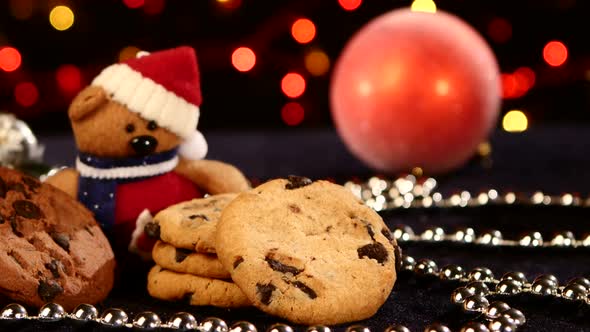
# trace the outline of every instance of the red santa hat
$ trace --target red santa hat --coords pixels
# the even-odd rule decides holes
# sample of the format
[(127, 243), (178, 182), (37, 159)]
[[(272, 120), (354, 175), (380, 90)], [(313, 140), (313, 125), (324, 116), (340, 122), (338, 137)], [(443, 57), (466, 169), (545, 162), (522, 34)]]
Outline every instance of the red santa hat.
[(188, 159), (203, 159), (207, 152), (207, 144), (202, 134), (196, 129), (200, 112), (199, 108), (202, 99), (200, 89), (199, 73), (195, 51), (190, 47), (186, 46), (152, 53), (141, 52), (138, 56), (125, 62), (112, 65), (106, 68), (93, 80), (92, 85), (103, 87), (110, 95), (112, 99), (126, 106), (129, 110), (137, 113), (144, 119), (155, 121), (158, 125), (171, 131), (184, 139), (179, 151), (182, 156)]

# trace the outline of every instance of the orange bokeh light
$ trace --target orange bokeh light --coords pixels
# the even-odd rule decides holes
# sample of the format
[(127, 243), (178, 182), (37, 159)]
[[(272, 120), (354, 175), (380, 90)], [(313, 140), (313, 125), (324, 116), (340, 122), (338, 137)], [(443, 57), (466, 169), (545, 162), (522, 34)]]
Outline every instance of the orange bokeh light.
[(73, 94), (78, 92), (82, 87), (82, 76), (81, 72), (79, 68), (73, 65), (63, 65), (59, 67), (56, 73), (56, 78), (59, 88), (64, 92), (68, 94)]
[(11, 72), (16, 70), (20, 67), (22, 60), (21, 55), (17, 49), (12, 47), (5, 47), (0, 49), (0, 69), (1, 69), (7, 72)]
[(508, 41), (512, 36), (512, 26), (510, 22), (503, 18), (497, 17), (490, 21), (487, 27), (487, 32), (492, 40), (498, 43), (504, 43)]
[(14, 94), (16, 102), (20, 105), (24, 107), (29, 107), (33, 105), (37, 102), (39, 97), (39, 93), (37, 87), (33, 83), (29, 82), (22, 82), (17, 84), (14, 90)]
[(145, 1), (146, 0), (123, 0), (123, 2), (128, 8), (135, 9), (143, 6)]
[(568, 55), (568, 51), (566, 46), (562, 42), (558, 41), (551, 41), (544, 46), (543, 53), (543, 57), (546, 62), (551, 66), (559, 66), (563, 64), (567, 59)]
[(251, 70), (254, 66), (256, 62), (256, 57), (254, 52), (250, 48), (246, 47), (238, 47), (232, 54), (232, 63), (235, 68), (239, 71), (244, 72)]
[(356, 9), (362, 4), (362, 0), (338, 0), (339, 3), (342, 8), (348, 11), (352, 11)]
[(281, 110), (281, 117), (284, 123), (290, 126), (295, 126), (299, 124), (303, 121), (305, 115), (304, 108), (299, 103), (295, 102), (290, 102), (285, 104)]
[(281, 86), (282, 90), (285, 95), (292, 98), (296, 98), (300, 96), (304, 93), (306, 85), (305, 79), (299, 74), (295, 73), (289, 73), (282, 78)]
[(307, 19), (302, 18), (295, 21), (292, 26), (291, 31), (293, 38), (298, 42), (303, 44), (308, 43), (314, 39), (316, 32), (316, 28), (313, 22)]

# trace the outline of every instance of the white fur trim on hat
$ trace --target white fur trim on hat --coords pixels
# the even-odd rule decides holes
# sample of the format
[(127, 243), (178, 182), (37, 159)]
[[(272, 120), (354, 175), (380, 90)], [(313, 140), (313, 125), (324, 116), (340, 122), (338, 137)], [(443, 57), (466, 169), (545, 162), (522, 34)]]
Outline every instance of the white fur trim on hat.
[(195, 130), (192, 135), (181, 144), (179, 151), (180, 156), (186, 159), (193, 160), (203, 159), (206, 155), (208, 150), (208, 145), (204, 137), (201, 132)]
[(190, 139), (197, 126), (199, 117), (199, 107), (186, 101), (185, 99), (166, 89), (160, 84), (134, 70), (126, 64), (115, 64), (106, 68), (93, 80), (92, 85), (99, 86), (105, 89), (112, 97), (116, 101), (122, 104), (145, 119), (155, 121), (158, 125), (171, 131), (185, 139)]

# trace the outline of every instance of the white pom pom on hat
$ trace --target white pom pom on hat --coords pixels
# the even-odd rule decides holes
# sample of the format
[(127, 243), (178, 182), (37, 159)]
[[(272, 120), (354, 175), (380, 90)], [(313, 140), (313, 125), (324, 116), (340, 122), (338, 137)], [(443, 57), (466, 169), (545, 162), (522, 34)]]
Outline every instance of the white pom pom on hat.
[(193, 134), (182, 143), (179, 149), (180, 156), (186, 159), (191, 160), (196, 160), (203, 159), (206, 155), (208, 151), (208, 145), (202, 133), (197, 130), (193, 132)]

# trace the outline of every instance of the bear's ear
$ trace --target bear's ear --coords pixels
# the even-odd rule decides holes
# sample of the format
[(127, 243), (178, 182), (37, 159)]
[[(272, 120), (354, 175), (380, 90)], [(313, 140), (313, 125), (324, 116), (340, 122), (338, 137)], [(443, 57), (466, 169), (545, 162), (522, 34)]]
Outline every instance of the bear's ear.
[(108, 101), (107, 95), (103, 88), (95, 86), (88, 86), (77, 95), (71, 103), (68, 111), (69, 117), (71, 121), (77, 121), (96, 110), (106, 102)]

